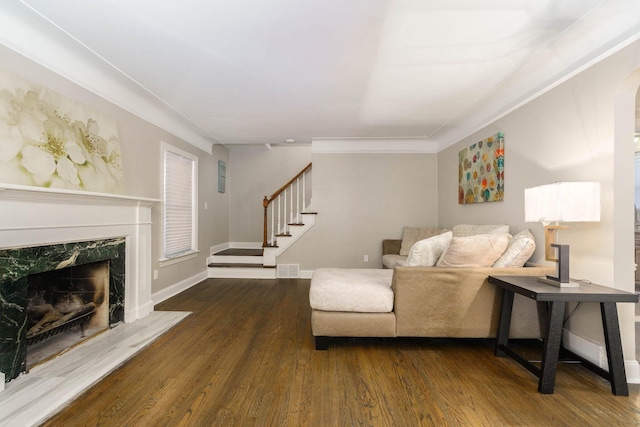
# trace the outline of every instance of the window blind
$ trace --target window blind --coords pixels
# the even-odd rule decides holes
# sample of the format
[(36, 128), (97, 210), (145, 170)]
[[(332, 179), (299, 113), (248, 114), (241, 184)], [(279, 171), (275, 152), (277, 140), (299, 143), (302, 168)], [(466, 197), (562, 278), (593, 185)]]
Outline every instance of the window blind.
[(195, 160), (166, 149), (164, 157), (164, 258), (172, 258), (196, 250), (194, 243), (194, 231)]

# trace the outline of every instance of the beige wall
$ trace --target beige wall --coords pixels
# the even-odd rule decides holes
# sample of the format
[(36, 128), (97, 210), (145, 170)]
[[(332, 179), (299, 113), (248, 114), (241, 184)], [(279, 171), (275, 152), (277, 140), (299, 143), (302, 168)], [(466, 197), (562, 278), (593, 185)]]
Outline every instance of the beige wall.
[[(153, 269), (158, 271), (158, 280), (153, 281), (152, 292), (156, 292), (201, 273), (205, 272), (209, 246), (229, 241), (229, 193), (222, 195), (217, 193), (217, 159), (228, 161), (228, 150), (222, 147), (214, 147), (212, 156), (165, 131), (151, 124), (19, 55), (3, 46), (0, 46), (0, 62), (5, 69), (58, 92), (113, 117), (118, 123), (127, 195), (162, 199), (161, 160), (161, 142), (166, 142), (199, 157), (199, 240), (200, 254), (194, 259), (160, 268), (159, 263), (161, 239), (161, 205), (154, 206), (152, 213), (153, 227), (152, 238), (153, 252), (152, 257)], [(208, 202), (208, 210), (203, 210), (204, 202)]]
[(230, 165), (228, 170), (229, 184), (229, 190), (232, 195), (230, 202), (230, 241), (236, 243), (262, 243), (263, 237), (263, 198), (272, 194), (294, 177), (311, 162), (311, 146), (274, 146), (270, 149), (265, 146), (231, 146), (230, 151)]
[[(278, 258), (279, 264), (296, 263), (304, 270), (327, 267), (381, 268), (381, 243), (384, 238), (401, 238), (403, 225), (418, 226), (434, 225), (438, 223), (437, 210), (438, 191), (437, 180), (437, 158), (435, 154), (313, 154), (313, 209), (318, 212), (315, 226), (290, 249)], [(364, 255), (369, 255), (369, 263), (363, 262)]]
[[(544, 241), (542, 224), (524, 222), (524, 188), (559, 181), (596, 180), (602, 184), (602, 220), (598, 223), (574, 223), (569, 230), (561, 232), (561, 241), (571, 245), (571, 276), (626, 290), (633, 291), (633, 119), (634, 109), (633, 102), (640, 79), (628, 90), (631, 100), (620, 110), (617, 100), (621, 93), (621, 86), (635, 70), (640, 69), (640, 43), (636, 43), (597, 64), (453, 146), (439, 153), (438, 159), (439, 211), (440, 225), (449, 226), (458, 223), (509, 223), (514, 232), (528, 227), (534, 234), (539, 245)], [(458, 205), (456, 200), (458, 180), (456, 167), (458, 151), (468, 145), (498, 131), (505, 131), (505, 202), (470, 205)], [(599, 343), (603, 343), (599, 309), (595, 304), (584, 304), (569, 321), (570, 330), (581, 336)], [(634, 353), (633, 308), (632, 304), (620, 304), (619, 309), (626, 354), (632, 359)], [(542, 250), (537, 249), (534, 259), (544, 263)]]

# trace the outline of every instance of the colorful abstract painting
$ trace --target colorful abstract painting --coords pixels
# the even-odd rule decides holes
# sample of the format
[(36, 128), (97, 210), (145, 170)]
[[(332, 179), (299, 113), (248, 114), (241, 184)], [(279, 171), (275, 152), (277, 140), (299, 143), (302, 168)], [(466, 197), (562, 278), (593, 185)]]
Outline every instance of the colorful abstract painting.
[(4, 71), (0, 71), (0, 183), (121, 194), (125, 193), (124, 179), (117, 125), (114, 120), (56, 92)]
[(496, 134), (459, 151), (459, 175), (458, 204), (468, 204), (504, 200), (504, 136), (502, 131)]

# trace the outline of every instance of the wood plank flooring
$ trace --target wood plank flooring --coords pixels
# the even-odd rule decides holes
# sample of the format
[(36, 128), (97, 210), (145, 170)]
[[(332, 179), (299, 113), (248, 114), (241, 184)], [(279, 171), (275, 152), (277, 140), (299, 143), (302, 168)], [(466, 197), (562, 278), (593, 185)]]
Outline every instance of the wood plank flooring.
[(535, 377), (511, 359), (493, 357), (492, 341), (486, 340), (384, 339), (341, 339), (330, 345), (328, 351), (315, 351), (311, 332), (308, 298), (309, 280), (209, 279), (158, 306), (157, 310), (190, 311), (194, 313), (47, 422), (46, 426), (335, 426), (625, 426), (640, 425), (640, 385), (630, 384), (630, 397), (613, 396), (608, 382), (580, 366), (559, 365), (555, 394), (539, 395)]

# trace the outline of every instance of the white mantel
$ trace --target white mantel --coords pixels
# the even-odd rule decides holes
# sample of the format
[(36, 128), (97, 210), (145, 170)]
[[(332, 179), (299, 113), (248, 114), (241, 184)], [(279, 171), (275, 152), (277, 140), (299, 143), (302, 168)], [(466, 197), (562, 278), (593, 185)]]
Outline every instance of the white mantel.
[(48, 361), (33, 367), (27, 375), (22, 375), (10, 382), (3, 391), (5, 383), (0, 372), (0, 425), (38, 425), (101, 378), (107, 375), (158, 337), (186, 317), (188, 312), (155, 312), (151, 298), (152, 244), (151, 213), (153, 207), (159, 204), (159, 200), (147, 198), (0, 184), (0, 249), (50, 245), (125, 237), (125, 279), (124, 324), (108, 330)]
[(95, 240), (126, 236), (125, 323), (129, 323), (146, 316), (154, 310), (151, 295), (152, 272), (151, 211), (153, 206), (161, 202), (156, 199), (80, 191), (55, 189), (5, 184), (0, 184), (0, 249), (5, 249)]

